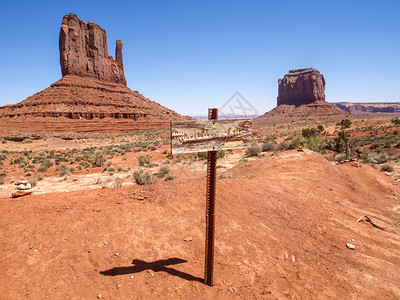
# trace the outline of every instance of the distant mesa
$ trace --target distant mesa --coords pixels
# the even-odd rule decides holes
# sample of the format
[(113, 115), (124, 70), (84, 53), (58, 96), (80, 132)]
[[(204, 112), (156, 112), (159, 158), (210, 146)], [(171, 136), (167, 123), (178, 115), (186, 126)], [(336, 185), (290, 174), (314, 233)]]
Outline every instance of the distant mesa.
[(352, 114), (361, 116), (370, 117), (396, 117), (400, 116), (400, 102), (380, 102), (376, 103), (376, 102), (361, 103), (341, 102), (336, 102), (338, 103), (333, 103), (335, 106), (348, 112)]
[(325, 101), (325, 80), (323, 76), (319, 71), (312, 68), (307, 68), (305, 69), (290, 70), (288, 74), (285, 75), (283, 79), (278, 80), (279, 87), (277, 101), (277, 106), (282, 105), (293, 105), (298, 106), (311, 103), (318, 101)]
[(325, 80), (322, 74), (317, 70), (313, 68), (307, 68), (303, 69), (291, 70), (283, 78), (278, 80), (278, 88), (277, 107), (266, 113), (259, 118), (255, 119), (254, 123), (259, 125), (266, 124), (288, 122), (292, 121), (313, 120), (326, 120), (342, 118), (350, 116), (349, 113), (325, 101)]
[(122, 44), (120, 40), (116, 40), (115, 60), (108, 53), (106, 31), (96, 24), (82, 21), (74, 14), (67, 14), (62, 21), (59, 42), (61, 72), (63, 77), (48, 88), (31, 96), (17, 104), (0, 107), (0, 126), (16, 128), (25, 131), (78, 131), (114, 131), (143, 129), (165, 127), (169, 126), (169, 121), (185, 120), (190, 118), (181, 115), (129, 89), (125, 78), (122, 54)]

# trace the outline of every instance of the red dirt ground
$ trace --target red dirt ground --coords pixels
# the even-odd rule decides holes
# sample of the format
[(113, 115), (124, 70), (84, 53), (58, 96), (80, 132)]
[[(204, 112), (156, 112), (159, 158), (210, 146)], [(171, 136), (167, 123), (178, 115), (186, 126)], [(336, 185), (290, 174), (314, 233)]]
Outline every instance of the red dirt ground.
[[(153, 186), (134, 186), (119, 188), (28, 196), (16, 199), (0, 198), (0, 267), (2, 272), (0, 299), (95, 299), (101, 294), (101, 299), (142, 299), (146, 297), (165, 299), (230, 299), (234, 298), (255, 299), (400, 299), (400, 187), (389, 177), (367, 165), (357, 163), (361, 168), (352, 167), (353, 162), (334, 166), (322, 156), (312, 152), (287, 151), (240, 164), (227, 172), (232, 177), (217, 180), (217, 207), (214, 287), (205, 286), (202, 282), (204, 262), (205, 202), (205, 179), (183, 177), (167, 182), (162, 181)], [(363, 215), (367, 215), (387, 231), (380, 230), (365, 222), (355, 222)], [(355, 244), (355, 250), (347, 249), (346, 243)]]

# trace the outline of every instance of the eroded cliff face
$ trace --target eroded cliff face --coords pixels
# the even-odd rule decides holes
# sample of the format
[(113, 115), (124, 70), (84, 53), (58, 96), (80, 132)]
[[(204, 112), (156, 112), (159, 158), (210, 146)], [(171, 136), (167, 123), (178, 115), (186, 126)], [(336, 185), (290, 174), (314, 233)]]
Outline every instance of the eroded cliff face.
[(67, 14), (63, 19), (60, 31), (59, 44), (61, 69), (63, 76), (68, 75), (73, 75), (91, 77), (101, 80), (125, 84), (126, 86), (122, 56), (122, 43), (118, 39), (116, 43), (116, 56), (115, 60), (108, 53), (107, 40), (106, 31), (98, 25), (94, 23), (81, 21), (75, 14)]
[(319, 71), (312, 68), (291, 70), (285, 75), (283, 79), (278, 80), (279, 87), (278, 92), (277, 105), (293, 105), (298, 106), (311, 103), (318, 101), (325, 101), (325, 81), (323, 75)]
[[(60, 48), (60, 62), (63, 77), (46, 89), (31, 96), (19, 103), (0, 107), (0, 123), (1, 127), (12, 125), (17, 128), (33, 129), (32, 123), (35, 131), (50, 131), (75, 130), (84, 131), (145, 129), (169, 126), (169, 121), (185, 120), (189, 119), (145, 97), (136, 91), (130, 90), (126, 85), (122, 54), (122, 44), (120, 40), (116, 40), (115, 60), (108, 53), (106, 38), (106, 32), (96, 24), (79, 20), (77, 16), (73, 14), (64, 16), (61, 27), (59, 44)], [(112, 126), (107, 125), (111, 119), (115, 121)]]

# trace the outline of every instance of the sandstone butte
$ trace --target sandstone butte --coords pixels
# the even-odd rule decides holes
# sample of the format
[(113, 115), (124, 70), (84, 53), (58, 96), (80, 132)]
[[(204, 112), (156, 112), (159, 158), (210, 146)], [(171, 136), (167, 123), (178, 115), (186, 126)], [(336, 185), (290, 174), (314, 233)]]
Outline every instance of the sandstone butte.
[(349, 117), (351, 114), (339, 108), (332, 104), (325, 101), (325, 79), (321, 73), (313, 68), (291, 70), (283, 78), (278, 80), (278, 88), (277, 107), (255, 120), (255, 123), (258, 124), (294, 121), (309, 120), (330, 120)]
[(169, 120), (182, 120), (189, 119), (147, 98), (135, 91), (130, 90), (127, 86), (124, 71), (121, 40), (116, 40), (115, 60), (108, 53), (106, 31), (96, 24), (82, 21), (74, 14), (64, 15), (61, 26), (59, 39), (60, 61), (62, 78), (44, 90), (37, 93), (17, 104), (0, 107), (0, 126), (26, 131), (48, 132), (53, 131), (74, 131), (78, 132), (97, 131), (115, 131), (156, 128), (169, 126)]

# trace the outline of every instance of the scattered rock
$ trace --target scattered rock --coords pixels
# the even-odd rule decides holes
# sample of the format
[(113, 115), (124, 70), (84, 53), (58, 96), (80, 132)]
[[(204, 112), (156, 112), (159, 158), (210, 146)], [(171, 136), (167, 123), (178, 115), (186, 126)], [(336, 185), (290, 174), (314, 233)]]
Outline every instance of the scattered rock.
[(119, 257), (120, 256), (118, 252), (113, 254), (115, 255), (113, 256)]
[(352, 243), (348, 243), (346, 244), (347, 248), (348, 248), (352, 250), (356, 249), (355, 248), (355, 245), (351, 244)]
[(28, 190), (32, 188), (31, 184), (29, 183), (25, 184), (21, 184), (17, 185), (16, 189), (17, 188), (19, 190)]
[(189, 242), (192, 241), (192, 237), (190, 236), (186, 237), (184, 240), (185, 242)]
[(117, 287), (117, 289), (120, 289), (122, 286), (122, 284), (118, 284)]
[(105, 245), (109, 244), (105, 241), (104, 244)]
[(19, 191), (14, 191), (16, 192), (12, 193), (12, 197), (15, 198), (24, 196), (29, 195), (33, 194), (32, 193), (32, 191), (21, 190), (17, 190)]
[(100, 299), (102, 298), (102, 294), (101, 293), (97, 295), (97, 298)]
[(131, 279), (135, 278), (134, 277), (134, 275), (131, 275)]

